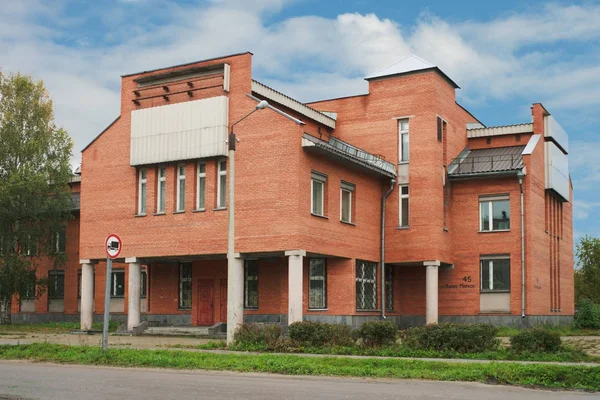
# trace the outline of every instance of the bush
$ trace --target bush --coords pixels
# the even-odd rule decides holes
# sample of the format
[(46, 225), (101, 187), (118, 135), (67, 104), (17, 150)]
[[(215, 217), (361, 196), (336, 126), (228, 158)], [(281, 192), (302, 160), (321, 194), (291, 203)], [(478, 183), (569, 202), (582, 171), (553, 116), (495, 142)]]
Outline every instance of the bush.
[(574, 323), (575, 327), (580, 328), (596, 329), (600, 329), (600, 305), (594, 304), (591, 300), (587, 299), (581, 299), (578, 303), (574, 318)]
[(331, 324), (309, 321), (304, 321), (291, 324), (288, 328), (288, 337), (301, 346), (319, 347), (330, 346), (349, 346), (353, 344), (351, 328), (343, 324)]
[(420, 349), (442, 351), (451, 351), (463, 353), (492, 351), (497, 350), (500, 343), (496, 336), (498, 330), (494, 325), (480, 324), (462, 324), (444, 323), (446, 324), (430, 325), (411, 328), (401, 333), (403, 344), (412, 349)]
[(274, 349), (278, 340), (282, 335), (282, 328), (277, 324), (262, 324), (255, 323), (251, 324), (242, 324), (237, 330), (234, 336), (235, 344), (243, 346), (265, 347), (265, 349), (270, 350)]
[(394, 344), (396, 341), (397, 331), (397, 327), (395, 323), (390, 321), (370, 321), (361, 325), (359, 332), (359, 336), (362, 340), (363, 345), (367, 347), (379, 347), (385, 345)]
[(556, 352), (562, 348), (562, 344), (559, 332), (553, 332), (540, 327), (536, 327), (521, 331), (510, 339), (512, 350), (518, 353), (529, 352)]

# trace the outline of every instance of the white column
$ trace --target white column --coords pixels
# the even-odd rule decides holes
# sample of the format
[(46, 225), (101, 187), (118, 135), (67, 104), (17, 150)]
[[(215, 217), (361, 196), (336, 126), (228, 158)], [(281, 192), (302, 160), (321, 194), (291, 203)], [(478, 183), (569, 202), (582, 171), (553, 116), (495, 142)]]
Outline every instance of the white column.
[(244, 289), (244, 260), (240, 257), (239, 253), (234, 253), (228, 263), (228, 274), (227, 313), (227, 343), (229, 344), (233, 343), (235, 333), (239, 326), (243, 324), (243, 317), (244, 309), (243, 305)]
[(306, 251), (302, 250), (293, 250), (291, 251), (286, 251), (285, 254), (288, 258), (288, 325), (289, 325), (295, 322), (301, 322), (303, 319), (303, 259), (306, 255)]
[(80, 260), (82, 266), (81, 285), (81, 295), (80, 318), (80, 329), (84, 331), (91, 330), (93, 322), (94, 280), (94, 264), (89, 260)]
[(128, 306), (127, 329), (128, 331), (132, 331), (134, 327), (138, 326), (140, 323), (140, 308), (141, 286), (141, 261), (134, 257), (132, 258), (126, 258), (125, 262), (129, 263), (128, 293)]
[(440, 260), (435, 261), (425, 261), (424, 264), (426, 268), (426, 324), (438, 324), (438, 275)]

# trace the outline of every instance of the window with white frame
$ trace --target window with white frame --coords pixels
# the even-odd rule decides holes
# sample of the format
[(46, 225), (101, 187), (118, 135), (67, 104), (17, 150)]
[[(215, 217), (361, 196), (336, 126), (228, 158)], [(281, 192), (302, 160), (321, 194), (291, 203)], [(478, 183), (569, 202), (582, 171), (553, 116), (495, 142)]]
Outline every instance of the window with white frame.
[(309, 309), (326, 309), (327, 307), (326, 299), (327, 287), (327, 276), (326, 259), (322, 258), (309, 259)]
[(64, 299), (64, 270), (51, 270), (48, 275), (48, 299)]
[(227, 171), (227, 164), (225, 160), (220, 160), (222, 161), (218, 161), (218, 173), (217, 196), (217, 208), (226, 208), (226, 189), (227, 179), (226, 175)]
[(510, 292), (510, 258), (506, 255), (502, 255), (500, 256), (483, 256), (480, 261), (481, 267), (481, 292)]
[(377, 309), (377, 264), (378, 263), (360, 260), (356, 260), (356, 306), (358, 310), (373, 310)]
[(244, 265), (244, 308), (249, 309), (258, 309), (258, 304), (259, 297), (258, 293), (259, 269), (258, 260), (245, 260)]
[(327, 175), (314, 171), (312, 171), (311, 176), (311, 214), (319, 216), (324, 216), (325, 185), (327, 181)]
[(482, 196), (479, 198), (480, 208), (480, 231), (484, 232), (487, 231), (499, 231), (510, 230), (510, 201), (508, 195), (500, 195), (498, 196)]
[(165, 213), (166, 191), (166, 167), (159, 167), (157, 172), (157, 213)]
[(111, 298), (120, 298), (124, 297), (125, 293), (125, 270), (116, 270), (112, 272), (111, 281)]
[(192, 263), (181, 263), (179, 267), (179, 309), (192, 309)]
[(176, 210), (180, 212), (185, 210), (185, 195), (186, 173), (186, 168), (185, 164), (181, 164), (177, 166), (177, 178), (176, 201), (177, 206)]
[(147, 170), (143, 168), (139, 170), (138, 185), (138, 215), (146, 215), (146, 208), (147, 186)]
[(203, 162), (199, 162), (197, 168), (197, 182), (196, 205), (196, 210), (205, 210), (206, 184), (206, 164)]
[(355, 189), (355, 185), (353, 184), (342, 181), (341, 185), (340, 204), (340, 218), (342, 222), (352, 223), (352, 212), (353, 194)]
[(399, 137), (399, 159), (400, 163), (407, 162), (409, 161), (409, 119), (402, 119), (398, 121)]
[(409, 227), (409, 185), (399, 185), (399, 194), (400, 198), (399, 207), (399, 221), (400, 227)]

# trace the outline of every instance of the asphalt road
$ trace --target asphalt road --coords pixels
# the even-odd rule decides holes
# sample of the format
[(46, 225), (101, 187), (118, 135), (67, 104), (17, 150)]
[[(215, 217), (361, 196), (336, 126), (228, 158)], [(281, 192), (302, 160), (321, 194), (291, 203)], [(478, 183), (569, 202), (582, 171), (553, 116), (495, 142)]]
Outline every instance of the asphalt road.
[(99, 399), (121, 400), (144, 399), (172, 399), (176, 400), (197, 399), (259, 399), (263, 400), (280, 399), (371, 399), (375, 400), (398, 399), (483, 399), (490, 400), (511, 398), (511, 400), (598, 399), (598, 394), (567, 392), (552, 392), (470, 383), (399, 380), (344, 379), (332, 378), (296, 377), (262, 374), (246, 374), (222, 372), (178, 371), (150, 369), (129, 369), (30, 363), (26, 362), (4, 362), (0, 363), (0, 400), (58, 399), (62, 400)]

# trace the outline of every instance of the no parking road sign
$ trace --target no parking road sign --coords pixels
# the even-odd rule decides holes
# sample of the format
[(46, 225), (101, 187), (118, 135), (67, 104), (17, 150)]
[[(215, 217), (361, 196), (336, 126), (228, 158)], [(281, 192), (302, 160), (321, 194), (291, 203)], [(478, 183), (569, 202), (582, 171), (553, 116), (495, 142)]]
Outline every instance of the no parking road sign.
[(107, 255), (110, 259), (114, 259), (118, 258), (119, 254), (121, 253), (122, 247), (122, 243), (121, 239), (118, 235), (114, 234), (108, 234), (105, 244), (105, 248)]

